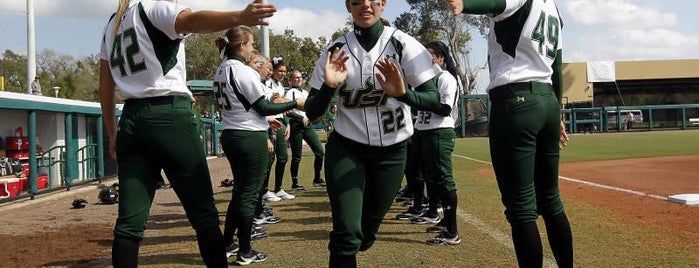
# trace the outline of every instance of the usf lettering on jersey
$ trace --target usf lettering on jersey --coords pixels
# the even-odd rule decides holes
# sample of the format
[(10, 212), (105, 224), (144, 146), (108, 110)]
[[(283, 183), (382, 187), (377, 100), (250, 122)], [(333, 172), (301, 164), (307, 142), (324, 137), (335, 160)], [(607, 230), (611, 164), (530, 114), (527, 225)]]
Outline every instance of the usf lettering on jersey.
[(348, 68), (348, 75), (345, 84), (336, 90), (339, 98), (338, 107), (338, 113), (334, 126), (337, 133), (356, 142), (373, 146), (389, 146), (405, 140), (413, 134), (413, 126), (410, 117), (410, 106), (386, 95), (375, 78), (375, 74), (379, 72), (374, 65), (381, 59), (390, 59), (402, 69), (405, 81), (410, 86), (418, 86), (431, 79), (441, 72), (440, 68), (432, 62), (432, 57), (422, 45), (409, 35), (390, 27), (385, 27), (375, 46), (369, 51), (364, 50), (357, 40), (355, 32), (351, 32), (333, 41), (324, 51), (320, 57), (309, 84), (314, 88), (321, 88), (323, 83), (325, 59), (330, 51), (337, 47), (347, 52), (350, 57), (346, 64)]

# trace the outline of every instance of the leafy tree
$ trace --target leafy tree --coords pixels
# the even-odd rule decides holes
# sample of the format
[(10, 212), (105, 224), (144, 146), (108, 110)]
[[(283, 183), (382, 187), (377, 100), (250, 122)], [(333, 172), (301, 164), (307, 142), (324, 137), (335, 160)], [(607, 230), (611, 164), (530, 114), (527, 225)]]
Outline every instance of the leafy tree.
[(468, 61), (469, 55), (468, 44), (472, 39), (472, 32), (475, 32), (483, 36), (487, 33), (488, 21), (487, 17), (481, 16), (476, 16), (463, 14), (459, 16), (453, 16), (443, 1), (406, 0), (410, 6), (410, 10), (402, 13), (395, 19), (393, 23), (395, 27), (405, 32), (414, 37), (419, 41), (425, 43), (433, 41), (443, 41), (450, 47), (451, 53), (454, 57), (456, 66), (460, 73), (462, 81), (468, 79), (470, 87), (465, 92), (471, 92), (475, 87), (475, 83), (478, 73), (486, 66), (480, 67), (472, 67)]
[(26, 62), (27, 61), (26, 56), (21, 55), (17, 54), (10, 50), (5, 50), (0, 61), (0, 76), (3, 76), (5, 81), (5, 91), (14, 92), (19, 92), (23, 93), (26, 92), (26, 71), (27, 67)]
[(270, 57), (282, 57), (289, 71), (294, 70), (299, 70), (307, 79), (312, 72), (315, 66), (320, 50), (324, 47), (327, 42), (325, 38), (321, 37), (315, 41), (308, 37), (303, 38), (296, 35), (293, 29), (285, 29), (283, 34), (279, 35), (270, 34)]
[(216, 70), (221, 62), (219, 58), (219, 53), (215, 43), (217, 37), (222, 36), (223, 32), (217, 32), (219, 33), (201, 34), (192, 34), (187, 37), (185, 51), (186, 51), (187, 77), (188, 80), (212, 80)]

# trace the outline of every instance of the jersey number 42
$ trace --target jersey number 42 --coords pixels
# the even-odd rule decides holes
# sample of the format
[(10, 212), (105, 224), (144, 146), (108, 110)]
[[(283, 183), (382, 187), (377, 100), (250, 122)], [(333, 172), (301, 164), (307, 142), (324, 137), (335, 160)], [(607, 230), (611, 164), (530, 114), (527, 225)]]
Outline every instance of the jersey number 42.
[[(135, 29), (133, 27), (126, 30), (122, 33), (115, 35), (109, 61), (111, 69), (118, 68), (121, 76), (122, 77), (147, 69), (145, 62), (141, 53), (137, 38)], [(127, 64), (129, 71), (125, 69)], [(141, 59), (137, 63), (137, 59)]]

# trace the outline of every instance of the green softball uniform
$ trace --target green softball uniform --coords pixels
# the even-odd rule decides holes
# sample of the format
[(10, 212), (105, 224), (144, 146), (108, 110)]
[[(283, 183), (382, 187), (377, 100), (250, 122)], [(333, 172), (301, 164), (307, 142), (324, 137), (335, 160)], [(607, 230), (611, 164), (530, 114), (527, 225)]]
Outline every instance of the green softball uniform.
[[(410, 116), (410, 106), (425, 110), (435, 109), (439, 104), (434, 77), (442, 71), (432, 61), (431, 55), (419, 42), (405, 33), (390, 27), (384, 27), (380, 21), (369, 28), (354, 26), (354, 30), (334, 41), (323, 51), (310, 81), (313, 90), (306, 102), (306, 111), (311, 121), (323, 115), (335, 93), (339, 94), (338, 111), (335, 126), (326, 146), (325, 171), (328, 192), (332, 209), (333, 227), (330, 236), (329, 248), (331, 255), (352, 256), (361, 250), (366, 250), (374, 243), (379, 226), (399, 188), (406, 162), (406, 140), (414, 133)], [(398, 98), (388, 97), (375, 79), (375, 73), (379, 71), (374, 66), (379, 59), (392, 59), (403, 71), (404, 81), (415, 89)], [(335, 90), (324, 85), (325, 58), (335, 47), (345, 51), (351, 58), (346, 62), (348, 74), (346, 83)]]
[(287, 142), (285, 132), (288, 127), (288, 123), (284, 122), (282, 128), (274, 132), (272, 135), (274, 135), (273, 141), (274, 149), (274, 153), (270, 155), (270, 159), (269, 163), (267, 167), (266, 179), (268, 180), (271, 175), (273, 165), (274, 167), (275, 180), (274, 189), (274, 193), (278, 192), (282, 190), (283, 184), (283, 180), (285, 168), (288, 158), (287, 146)]
[(443, 108), (439, 112), (433, 111), (418, 111), (417, 118), (415, 124), (416, 134), (413, 138), (419, 140), (417, 150), (420, 157), (421, 169), (425, 179), (434, 183), (440, 193), (444, 193), (456, 190), (452, 174), (452, 170), (451, 155), (453, 151), (455, 135), (454, 129), (455, 119), (458, 115), (458, 109), (456, 109), (456, 103), (458, 100), (458, 87), (457, 80), (447, 71), (442, 71), (437, 80), (437, 84), (440, 95), (440, 102)]
[[(324, 151), (319, 139), (314, 128), (311, 127), (310, 119), (308, 125), (304, 126), (303, 119), (308, 120), (305, 112), (294, 109), (290, 115), (289, 114), (291, 131), (289, 141), (292, 155), (291, 158), (290, 172), (292, 179), (298, 179), (298, 172), (302, 156), (302, 141), (305, 140), (311, 149), (315, 157), (314, 160), (314, 182), (321, 180), (320, 175), (323, 163)], [(285, 98), (291, 100), (295, 100), (298, 98), (308, 98), (308, 93), (301, 89), (292, 87), (286, 91)], [(294, 184), (298, 184), (298, 182), (294, 180)]]
[[(289, 126), (289, 118), (280, 114), (274, 116), (275, 118), (283, 122), (283, 127), (275, 132), (273, 141), (274, 149), (274, 153), (271, 157), (269, 162), (265, 179), (268, 181), (272, 171), (272, 166), (274, 165), (275, 182), (274, 189), (274, 193), (279, 192), (282, 188), (285, 167), (288, 160), (287, 143), (287, 139), (285, 135), (285, 131)], [(277, 81), (271, 78), (264, 84), (271, 89), (272, 94), (276, 93), (283, 97), (285, 93), (285, 89), (281, 82)]]
[[(195, 115), (192, 109), (192, 96), (186, 85), (184, 36), (177, 33), (174, 25), (175, 17), (188, 7), (162, 1), (131, 2), (119, 27), (115, 29), (113, 16), (105, 27), (100, 50), (100, 60), (108, 61), (113, 81), (119, 89), (120, 96), (125, 102), (116, 137), (116, 148), (120, 189), (119, 213), (114, 230), (116, 242), (120, 237), (141, 241), (156, 188), (156, 178), (160, 178), (161, 168), (165, 172), (174, 190), (177, 194), (194, 229), (198, 231), (219, 229), (218, 213), (214, 205), (210, 176), (201, 141), (199, 137)], [(113, 246), (114, 251), (120, 251), (120, 246)], [(111, 110), (115, 107), (104, 107)]]
[(221, 138), (222, 147), (230, 164), (234, 178), (232, 196), (227, 210), (224, 231), (224, 242), (228, 245), (232, 243), (234, 233), (238, 229), (238, 238), (241, 252), (250, 252), (250, 235), (255, 207), (259, 198), (265, 172), (269, 161), (267, 152), (268, 124), (265, 116), (279, 113), (296, 107), (296, 101), (279, 104), (270, 103), (265, 97), (264, 87), (257, 72), (243, 63), (241, 59), (235, 58), (224, 61), (219, 67), (214, 78), (214, 88), (218, 107), (221, 112), (223, 127)]
[[(455, 120), (460, 112), (456, 108), (459, 87), (456, 78), (444, 69), (437, 79), (437, 84), (440, 95), (440, 109), (433, 111), (418, 111), (417, 118), (415, 124), (416, 133), (413, 137), (415, 144), (416, 155), (420, 158), (419, 165), (428, 189), (430, 208), (430, 213), (436, 213), (438, 200), (442, 202), (444, 209), (444, 215), (443, 224), (452, 237), (458, 234), (456, 220), (457, 201), (456, 196), (456, 187), (453, 178), (451, 156), (454, 149), (454, 143), (456, 135), (454, 131)], [(448, 197), (451, 193), (452, 198)]]
[(559, 267), (573, 267), (572, 237), (568, 220), (563, 208), (558, 189), (559, 145), (562, 125), (560, 111), (561, 90), (562, 22), (554, 0), (463, 0), (465, 6), (464, 13), (487, 14), (491, 19), (488, 43), (489, 51), (490, 81), (488, 92), (492, 103), (489, 122), (489, 136), (491, 157), (506, 216), (511, 226), (515, 250), (520, 267), (541, 267), (543, 259), (542, 248), (536, 220), (539, 213), (544, 217), (550, 245)]
[(155, 178), (160, 178), (161, 169), (164, 170), (169, 182), (177, 194), (194, 229), (199, 230), (219, 225), (218, 212), (215, 208), (211, 182), (201, 140), (199, 136), (195, 114), (191, 108), (191, 98), (186, 96), (168, 96), (126, 100), (120, 121), (116, 144), (120, 190), (119, 191), (119, 215), (115, 229), (115, 235), (142, 239), (146, 223), (157, 186)]
[[(553, 215), (564, 211), (558, 193), (558, 171), (560, 128), (560, 85), (561, 71), (560, 67), (562, 43), (560, 34), (562, 23), (553, 0), (501, 0), (495, 1), (475, 0), (463, 2), (466, 6), (464, 13), (482, 13), (491, 14), (491, 33), (489, 37), (489, 61), (491, 68), (488, 90), (492, 103), (491, 117), (489, 121), (489, 133), (493, 165), (499, 184), (508, 220), (514, 224), (536, 221), (537, 213)], [(540, 199), (542, 207), (537, 207), (537, 194)], [(539, 185), (535, 193), (535, 184)], [(483, 10), (486, 6), (491, 10)]]

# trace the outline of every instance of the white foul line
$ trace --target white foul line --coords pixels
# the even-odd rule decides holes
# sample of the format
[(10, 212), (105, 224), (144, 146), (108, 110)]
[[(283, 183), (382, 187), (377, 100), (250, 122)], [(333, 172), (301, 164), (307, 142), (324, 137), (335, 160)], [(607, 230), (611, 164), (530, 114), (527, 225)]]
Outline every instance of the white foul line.
[(623, 192), (641, 196), (649, 197), (658, 199), (663, 200), (667, 200), (667, 197), (663, 196), (655, 195), (633, 190), (616, 187), (590, 182), (572, 178), (561, 176), (558, 177), (561, 179), (583, 184), (611, 190)]
[[(514, 251), (514, 248), (510, 236), (505, 233), (491, 227), (483, 222), (475, 216), (459, 208), (457, 211), (458, 216), (464, 219), (469, 223), (473, 225), (494, 239), (499, 243), (508, 247)], [(667, 197), (616, 187), (576, 179), (562, 176), (559, 176), (560, 179), (605, 189), (617, 191), (664, 200), (667, 200)], [(451, 154), (456, 157), (483, 164), (492, 165), (492, 162), (477, 159), (455, 154)], [(546, 257), (544, 257), (544, 267), (557, 267), (554, 260)]]
[[(649, 197), (662, 200), (667, 200), (667, 196), (662, 196), (628, 189), (611, 186), (586, 181), (578, 179), (561, 176), (559, 174), (559, 178), (565, 180), (578, 183), (605, 189), (623, 192), (641, 196)], [(453, 156), (464, 159), (470, 160), (476, 162), (491, 165), (493, 164), (490, 162), (481, 160), (469, 157), (453, 154)]]
[[(507, 234), (490, 226), (482, 221), (476, 216), (461, 209), (457, 209), (457, 215), (461, 218), (465, 219), (469, 223), (474, 226), (479, 230), (485, 233), (496, 241), (500, 244), (505, 246), (514, 251), (514, 246), (511, 237)], [(453, 156), (484, 164), (492, 165), (492, 163), (490, 162), (464, 156), (453, 154)], [(544, 267), (557, 267), (554, 260), (544, 256)]]

